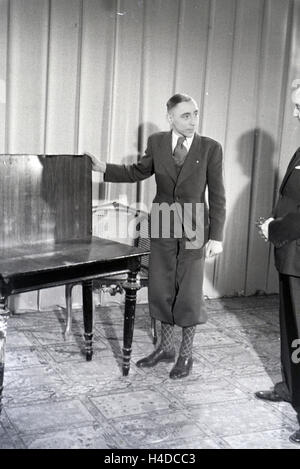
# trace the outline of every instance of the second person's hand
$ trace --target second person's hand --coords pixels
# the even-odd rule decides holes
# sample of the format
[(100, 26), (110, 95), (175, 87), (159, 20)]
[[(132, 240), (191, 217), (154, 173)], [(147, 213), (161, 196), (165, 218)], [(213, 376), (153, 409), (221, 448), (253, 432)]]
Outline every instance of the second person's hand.
[(257, 224), (259, 231), (260, 236), (265, 240), (263, 241), (267, 242), (269, 239), (269, 225), (274, 219), (275, 218), (271, 217), (267, 219), (260, 219)]

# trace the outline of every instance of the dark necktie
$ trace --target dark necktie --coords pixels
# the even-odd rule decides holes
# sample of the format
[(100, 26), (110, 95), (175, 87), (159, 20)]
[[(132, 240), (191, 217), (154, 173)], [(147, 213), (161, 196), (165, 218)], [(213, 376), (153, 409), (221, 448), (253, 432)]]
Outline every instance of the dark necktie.
[(175, 147), (173, 155), (175, 164), (178, 166), (182, 166), (184, 162), (188, 151), (184, 144), (185, 138), (184, 136), (178, 138), (177, 143)]

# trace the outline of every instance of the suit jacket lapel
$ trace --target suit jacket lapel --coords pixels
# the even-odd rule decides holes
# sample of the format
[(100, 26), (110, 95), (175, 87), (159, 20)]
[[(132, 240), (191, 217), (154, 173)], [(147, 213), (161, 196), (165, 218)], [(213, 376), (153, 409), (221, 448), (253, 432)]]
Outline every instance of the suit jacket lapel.
[(298, 149), (291, 161), (288, 167), (280, 188), (279, 192), (281, 193), (283, 190), (288, 179), (295, 167), (296, 166), (300, 163), (300, 150)]
[(175, 183), (176, 183), (177, 179), (177, 173), (174, 162), (172, 154), (172, 132), (167, 132), (164, 136), (161, 143), (161, 161), (167, 171)]
[(195, 134), (192, 144), (188, 153), (185, 161), (179, 174), (177, 184), (180, 184), (184, 179), (188, 178), (190, 174), (194, 172), (196, 168), (196, 165), (198, 165), (200, 161), (200, 154), (201, 137), (197, 134)]

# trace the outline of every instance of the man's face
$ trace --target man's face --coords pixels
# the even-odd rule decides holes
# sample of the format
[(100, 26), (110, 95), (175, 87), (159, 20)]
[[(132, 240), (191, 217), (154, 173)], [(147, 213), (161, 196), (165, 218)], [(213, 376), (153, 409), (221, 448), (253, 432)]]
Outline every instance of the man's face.
[(199, 112), (197, 103), (193, 100), (186, 102), (182, 102), (178, 104), (169, 111), (168, 115), (168, 119), (170, 123), (173, 130), (177, 133), (186, 137), (192, 137), (197, 129), (199, 124)]
[(293, 91), (292, 96), (292, 102), (293, 102), (295, 106), (293, 114), (294, 118), (295, 116), (299, 121), (300, 119), (300, 87), (297, 88), (297, 89)]

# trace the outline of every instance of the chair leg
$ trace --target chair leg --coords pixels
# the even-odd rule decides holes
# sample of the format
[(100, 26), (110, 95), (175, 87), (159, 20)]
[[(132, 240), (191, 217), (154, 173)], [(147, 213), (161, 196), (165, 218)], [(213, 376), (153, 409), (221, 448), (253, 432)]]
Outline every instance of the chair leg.
[(37, 311), (40, 312), (40, 290), (37, 290)]
[(66, 325), (64, 333), (65, 340), (69, 334), (71, 329), (72, 323), (72, 291), (74, 284), (67, 284), (65, 287), (66, 310), (67, 315), (66, 318)]
[(157, 342), (157, 337), (156, 320), (153, 318), (151, 318), (151, 331), (153, 339), (153, 344), (155, 345)]

